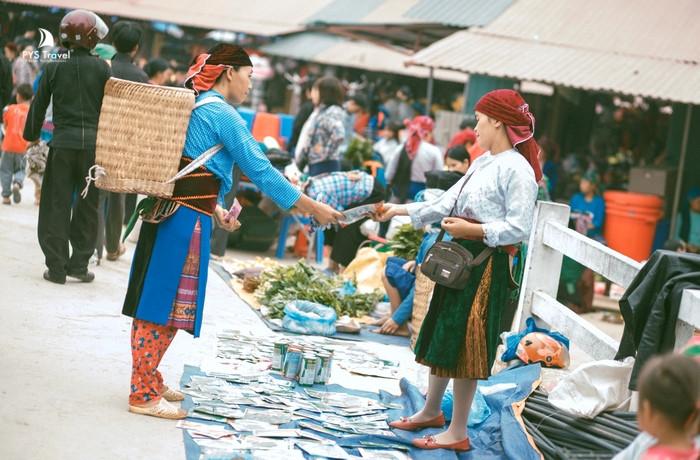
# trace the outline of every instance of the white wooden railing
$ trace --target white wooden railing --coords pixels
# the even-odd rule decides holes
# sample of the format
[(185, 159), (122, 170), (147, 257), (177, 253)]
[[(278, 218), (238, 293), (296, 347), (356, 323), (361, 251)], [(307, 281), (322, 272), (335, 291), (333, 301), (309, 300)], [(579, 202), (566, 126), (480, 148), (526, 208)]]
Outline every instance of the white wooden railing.
[[(566, 205), (548, 202), (539, 202), (535, 213), (532, 233), (530, 237), (518, 307), (512, 326), (513, 331), (523, 330), (527, 317), (533, 316), (547, 327), (559, 331), (569, 338), (574, 345), (595, 360), (612, 359), (618, 350), (619, 343), (587, 321), (556, 300), (563, 256), (567, 256), (622, 287), (627, 288), (641, 268), (642, 264), (568, 228), (570, 209)], [(700, 328), (700, 290), (685, 290), (683, 295), (676, 330), (676, 347), (680, 347), (691, 338), (696, 328)]]

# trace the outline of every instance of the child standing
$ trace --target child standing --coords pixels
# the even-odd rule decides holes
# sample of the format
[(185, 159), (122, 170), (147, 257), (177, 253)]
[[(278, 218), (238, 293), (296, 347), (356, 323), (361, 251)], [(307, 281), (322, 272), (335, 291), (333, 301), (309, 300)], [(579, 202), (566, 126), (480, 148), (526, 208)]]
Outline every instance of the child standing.
[(10, 195), (15, 203), (21, 202), (21, 192), (25, 176), (25, 167), (26, 163), (25, 154), (29, 143), (22, 137), (30, 105), (33, 95), (32, 87), (28, 84), (22, 84), (17, 89), (17, 104), (8, 105), (3, 111), (3, 120), (5, 131), (2, 147), (2, 157), (0, 161), (0, 182), (2, 186), (3, 205), (11, 205)]
[(639, 397), (640, 405), (637, 417), (640, 429), (654, 437), (658, 441), (641, 456), (642, 460), (694, 460), (700, 458), (700, 450), (694, 440), (700, 427), (700, 364), (695, 360), (687, 356), (677, 355), (669, 355), (651, 359), (644, 367), (639, 380)]

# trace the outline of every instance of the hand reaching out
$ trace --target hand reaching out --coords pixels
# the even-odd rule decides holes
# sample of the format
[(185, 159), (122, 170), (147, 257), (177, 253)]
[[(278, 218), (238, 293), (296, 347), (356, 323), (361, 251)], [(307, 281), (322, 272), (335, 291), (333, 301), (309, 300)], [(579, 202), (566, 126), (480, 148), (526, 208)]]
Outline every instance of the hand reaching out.
[(217, 204), (214, 214), (215, 220), (218, 226), (224, 230), (231, 232), (238, 230), (241, 227), (241, 223), (237, 220), (233, 219), (226, 221), (227, 210)]

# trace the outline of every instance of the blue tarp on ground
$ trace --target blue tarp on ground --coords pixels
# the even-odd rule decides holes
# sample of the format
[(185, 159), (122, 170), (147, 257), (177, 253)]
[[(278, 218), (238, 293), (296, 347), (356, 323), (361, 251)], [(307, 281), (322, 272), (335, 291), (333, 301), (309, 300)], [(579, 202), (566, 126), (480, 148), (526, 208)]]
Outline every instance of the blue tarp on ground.
[[(514, 403), (525, 400), (531, 393), (535, 382), (540, 380), (540, 365), (530, 365), (505, 371), (479, 384), (480, 388), (502, 389), (501, 391), (485, 392), (484, 397), (491, 411), (491, 416), (479, 426), (470, 428), (471, 451), (459, 454), (446, 450), (427, 451), (411, 448), (409, 457), (419, 460), (489, 460), (493, 459), (536, 460), (541, 458), (539, 454), (529, 443), (522, 427), (516, 418), (512, 407)], [(383, 391), (376, 393), (348, 389), (338, 385), (317, 386), (313, 389), (345, 393), (370, 398), (384, 402), (401, 404), (403, 410), (394, 409), (388, 410), (390, 420), (410, 415), (422, 407), (425, 399), (418, 389), (403, 378), (400, 383), (401, 396), (396, 396)], [(412, 438), (439, 433), (441, 429), (428, 429), (415, 433), (396, 431), (398, 439), (375, 436), (357, 436), (335, 439), (340, 444), (348, 447), (348, 452), (357, 456), (357, 450), (350, 447), (361, 445), (362, 441), (385, 445), (400, 443), (409, 445)], [(199, 460), (200, 449), (185, 430), (184, 432), (187, 460)], [(192, 366), (185, 366), (181, 383), (186, 385), (192, 375), (201, 375), (201, 370)], [(182, 406), (187, 409), (193, 406), (192, 399), (188, 396)], [(281, 426), (285, 428), (296, 428), (296, 422)]]

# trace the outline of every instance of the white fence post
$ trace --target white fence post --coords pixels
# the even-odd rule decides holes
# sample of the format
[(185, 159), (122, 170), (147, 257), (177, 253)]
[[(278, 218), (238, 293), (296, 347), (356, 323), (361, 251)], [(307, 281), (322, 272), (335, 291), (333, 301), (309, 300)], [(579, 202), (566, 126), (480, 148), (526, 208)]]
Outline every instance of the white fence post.
[(535, 291), (541, 291), (555, 298), (557, 293), (563, 257), (561, 253), (548, 247), (543, 243), (545, 228), (548, 222), (555, 222), (567, 226), (569, 218), (569, 206), (550, 202), (538, 202), (536, 208), (533, 220), (533, 226), (528, 245), (518, 306), (511, 328), (514, 331), (522, 330), (525, 326), (526, 319), (531, 316), (532, 312), (533, 295)]
[(694, 290), (686, 289), (682, 295), (680, 308), (675, 330), (675, 350), (679, 349), (685, 345), (693, 336), (697, 327), (700, 327), (700, 290)]

